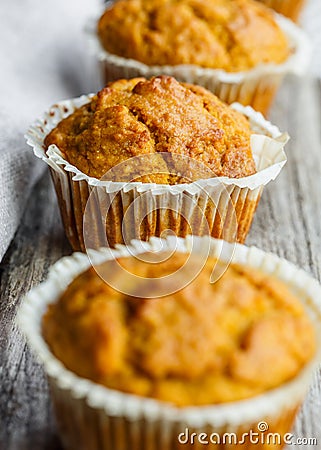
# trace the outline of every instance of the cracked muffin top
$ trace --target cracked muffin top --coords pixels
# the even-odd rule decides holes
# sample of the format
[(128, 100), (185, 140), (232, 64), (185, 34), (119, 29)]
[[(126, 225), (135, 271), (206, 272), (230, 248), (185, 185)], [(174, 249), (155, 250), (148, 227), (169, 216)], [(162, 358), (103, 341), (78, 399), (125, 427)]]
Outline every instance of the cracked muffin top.
[(159, 76), (151, 79), (137, 78), (129, 80), (121, 80), (111, 83), (97, 94), (92, 100), (61, 121), (45, 138), (45, 147), (55, 143), (67, 161), (89, 176), (115, 181), (132, 181), (153, 182), (163, 184), (173, 184), (220, 176), (238, 178), (250, 175), (256, 172), (250, 144), (251, 129), (248, 120), (241, 114), (228, 106), (207, 90), (199, 86), (180, 83), (170, 76)]
[[(235, 264), (230, 265), (222, 277), (216, 283), (210, 283), (211, 274), (217, 260), (209, 258), (198, 276), (181, 290), (175, 292), (167, 276), (182, 268), (189, 255), (177, 252), (170, 256), (166, 254), (164, 260), (156, 264), (155, 254), (141, 255), (140, 259), (133, 257), (125, 257), (103, 263), (98, 272), (109, 280), (110, 286), (91, 268), (77, 277), (68, 287), (56, 303), (50, 305), (43, 319), (42, 328), (44, 337), (55, 356), (69, 369), (79, 375), (111, 388), (172, 403), (179, 406), (212, 404), (238, 400), (251, 397), (276, 387), (296, 376), (315, 353), (315, 335), (314, 328), (301, 303), (280, 280), (253, 268)], [(161, 278), (162, 287), (166, 282), (167, 296), (157, 297), (155, 278)], [(200, 262), (197, 255), (190, 255), (189, 267), (199, 267)], [(136, 281), (126, 280), (125, 271), (137, 276)], [(128, 294), (119, 292), (119, 279)], [(110, 287), (116, 283), (117, 291)]]
[(169, 65), (192, 64), (203, 67), (223, 69), (232, 72), (248, 70), (262, 63), (282, 63), (289, 55), (289, 45), (285, 35), (276, 22), (273, 13), (263, 4), (250, 0), (119, 0), (106, 10), (98, 22), (98, 35), (102, 45), (108, 52), (122, 57), (134, 59), (149, 65)]

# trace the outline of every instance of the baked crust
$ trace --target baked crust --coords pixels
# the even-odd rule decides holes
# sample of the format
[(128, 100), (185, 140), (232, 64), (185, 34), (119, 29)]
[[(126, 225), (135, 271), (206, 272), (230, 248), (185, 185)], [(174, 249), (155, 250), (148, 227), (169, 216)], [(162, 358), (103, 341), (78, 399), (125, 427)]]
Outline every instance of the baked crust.
[(103, 46), (110, 53), (140, 61), (148, 65), (168, 65), (193, 64), (203, 67), (224, 69), (231, 72), (248, 70), (262, 63), (281, 63), (289, 56), (289, 48), (286, 36), (277, 24), (271, 11), (264, 5), (251, 0), (128, 0), (119, 0), (106, 10), (98, 22), (98, 35)]
[[(137, 78), (129, 80), (119, 80), (110, 84), (102, 90), (88, 103), (60, 122), (55, 129), (51, 131), (45, 140), (46, 147), (55, 143), (68, 161), (89, 176), (117, 181), (131, 181), (154, 182), (164, 184), (173, 184), (220, 176), (235, 178), (243, 177), (255, 173), (255, 166), (250, 146), (250, 125), (246, 118), (221, 101), (213, 94), (199, 86), (180, 83), (170, 76), (159, 76), (148, 80)], [(141, 158), (128, 160), (136, 156)]]
[[(169, 290), (173, 287), (166, 276), (180, 269), (186, 262), (188, 254), (176, 253), (163, 262), (155, 264), (143, 262), (156, 259), (154, 254), (145, 254), (139, 260), (133, 257), (120, 258), (116, 261), (109, 261), (100, 266), (99, 273), (107, 276), (111, 284), (122, 282), (130, 294), (126, 295), (113, 289), (101, 279), (92, 267), (73, 281), (58, 301), (50, 306), (43, 320), (43, 334), (51, 350), (68, 368), (81, 376), (114, 389), (171, 402), (179, 406), (210, 404), (244, 399), (276, 387), (293, 378), (312, 357), (315, 351), (315, 337), (313, 327), (301, 303), (280, 280), (255, 269), (239, 265), (231, 265), (217, 283), (210, 283), (211, 272), (218, 261), (210, 257), (196, 279), (179, 291), (161, 298), (145, 299), (145, 294), (152, 295), (155, 290), (154, 278), (160, 278)], [(123, 269), (137, 276), (136, 283), (127, 284)], [(188, 265), (193, 268), (200, 264), (198, 257), (191, 255)]]

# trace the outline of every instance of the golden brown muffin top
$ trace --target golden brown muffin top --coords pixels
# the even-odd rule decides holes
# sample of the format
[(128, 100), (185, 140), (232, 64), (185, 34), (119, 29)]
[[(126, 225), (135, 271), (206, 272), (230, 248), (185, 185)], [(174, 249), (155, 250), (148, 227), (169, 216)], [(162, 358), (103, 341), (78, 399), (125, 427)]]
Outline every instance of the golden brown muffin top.
[[(172, 184), (217, 176), (226, 176), (236, 178), (255, 174), (255, 166), (250, 146), (250, 125), (246, 118), (221, 101), (214, 95), (202, 87), (180, 83), (170, 76), (159, 76), (151, 79), (137, 78), (129, 80), (121, 80), (111, 83), (97, 94), (89, 103), (81, 107), (58, 124), (45, 139), (45, 146), (56, 144), (68, 161), (89, 176), (100, 178), (117, 165), (126, 161), (126, 165), (112, 171), (107, 178), (116, 181), (136, 181)], [(138, 155), (140, 159), (127, 161)]]
[(127, 58), (135, 59), (148, 65), (168, 65), (191, 64), (209, 68), (217, 68), (232, 72), (248, 70), (262, 63), (281, 63), (289, 56), (289, 48), (286, 36), (276, 23), (272, 12), (264, 5), (250, 0), (120, 0), (106, 10), (98, 23), (98, 35), (103, 46), (108, 52)]
[[(179, 406), (211, 404), (238, 400), (251, 397), (278, 386), (294, 377), (313, 356), (315, 351), (315, 336), (313, 327), (301, 303), (280, 280), (249, 267), (233, 264), (216, 283), (210, 283), (211, 272), (217, 261), (210, 257), (196, 279), (180, 291), (161, 298), (136, 298), (140, 291), (140, 280), (133, 284), (133, 291), (126, 295), (113, 289), (91, 268), (76, 278), (55, 304), (50, 305), (43, 319), (43, 335), (55, 356), (63, 362), (67, 368), (79, 375), (111, 388), (169, 402)], [(164, 262), (156, 264), (147, 263), (132, 257), (122, 257), (115, 261), (109, 261), (100, 266), (99, 274), (106, 274), (111, 283), (124, 276), (120, 266), (129, 272), (145, 279), (152, 278), (141, 290), (151, 296), (155, 290), (154, 278), (163, 277), (176, 271), (185, 263), (187, 255), (177, 252)], [(193, 255), (192, 264), (199, 264), (198, 256)]]

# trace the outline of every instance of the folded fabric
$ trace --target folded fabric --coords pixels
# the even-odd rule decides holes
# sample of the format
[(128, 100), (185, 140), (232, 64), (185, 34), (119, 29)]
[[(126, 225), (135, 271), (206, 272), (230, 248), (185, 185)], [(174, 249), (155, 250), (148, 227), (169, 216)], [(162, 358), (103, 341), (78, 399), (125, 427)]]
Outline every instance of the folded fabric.
[(1, 260), (18, 226), (32, 186), (41, 172), (45, 170), (45, 166), (34, 157), (24, 138), (24, 134), (30, 123), (52, 104), (61, 99), (68, 98), (96, 89), (91, 76), (91, 69), (88, 64), (88, 50), (83, 32), (86, 21), (97, 12), (100, 0), (47, 0), (1, 0), (0, 5), (1, 36), (0, 45), (0, 59), (1, 63), (0, 78), (0, 260)]

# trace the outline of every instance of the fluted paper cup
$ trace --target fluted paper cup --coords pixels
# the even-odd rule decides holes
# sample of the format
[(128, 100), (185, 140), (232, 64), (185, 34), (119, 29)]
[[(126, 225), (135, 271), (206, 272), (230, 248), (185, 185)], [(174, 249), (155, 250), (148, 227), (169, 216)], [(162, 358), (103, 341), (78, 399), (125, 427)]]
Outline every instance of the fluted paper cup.
[(254, 175), (242, 178), (215, 177), (178, 185), (164, 185), (152, 183), (103, 181), (88, 176), (66, 161), (58, 148), (52, 144), (46, 152), (44, 144), (45, 137), (62, 119), (72, 113), (78, 107), (90, 101), (91, 96), (84, 96), (77, 99), (65, 101), (55, 105), (29, 129), (26, 136), (28, 144), (33, 147), (34, 154), (45, 162), (50, 168), (56, 191), (66, 234), (74, 250), (84, 251), (86, 247), (97, 248), (107, 245), (114, 246), (118, 244), (127, 243), (132, 239), (148, 240), (152, 236), (162, 236), (167, 230), (182, 238), (189, 234), (200, 235), (209, 235), (229, 241), (244, 242), (247, 235), (264, 186), (276, 178), (286, 161), (286, 156), (283, 149), (288, 137), (251, 108), (236, 104), (231, 106), (249, 117), (253, 133), (251, 137), (251, 147), (257, 171)]
[(297, 21), (306, 1), (304, 0), (259, 0), (267, 6), (273, 9), (279, 13), (287, 17), (296, 22)]
[[(148, 243), (134, 240), (130, 246), (118, 246), (117, 250), (105, 248), (98, 251), (89, 251), (87, 255), (79, 253), (63, 258), (53, 266), (46, 281), (31, 291), (26, 297), (18, 314), (19, 324), (28, 339), (30, 346), (43, 364), (50, 381), (52, 395), (62, 439), (67, 450), (142, 450), (175, 450), (185, 448), (204, 448), (204, 440), (213, 441), (211, 448), (227, 450), (233, 447), (261, 450), (269, 448), (279, 449), (293, 441), (290, 431), (297, 411), (305, 395), (315, 369), (320, 360), (321, 328), (321, 286), (312, 277), (285, 260), (255, 248), (237, 244), (232, 244), (206, 237), (189, 236), (185, 239), (171, 237), (165, 240), (154, 238)], [(110, 389), (79, 377), (65, 368), (52, 354), (43, 338), (41, 328), (42, 318), (49, 304), (55, 302), (75, 277), (89, 267), (120, 256), (136, 255), (149, 250), (155, 251), (161, 249), (188, 253), (192, 251), (200, 255), (218, 257), (221, 261), (244, 264), (275, 276), (286, 284), (301, 301), (310, 316), (316, 331), (318, 350), (313, 360), (306, 364), (294, 378), (275, 389), (245, 400), (215, 405), (177, 408), (165, 402), (133, 395)], [(256, 433), (250, 438), (251, 433)]]
[(97, 20), (91, 22), (86, 28), (86, 32), (92, 52), (98, 60), (104, 84), (108, 82), (123, 78), (143, 77), (147, 78), (163, 74), (172, 76), (181, 81), (201, 85), (216, 94), (219, 98), (227, 103), (239, 102), (244, 105), (250, 105), (256, 110), (264, 114), (268, 112), (274, 97), (284, 77), (288, 74), (302, 75), (306, 73), (311, 57), (311, 45), (305, 33), (289, 19), (275, 13), (275, 19), (287, 37), (291, 51), (287, 60), (279, 64), (263, 63), (252, 69), (240, 72), (227, 72), (220, 69), (204, 68), (194, 65), (160, 66), (149, 66), (136, 60), (125, 58), (109, 53), (102, 47), (96, 31)]

